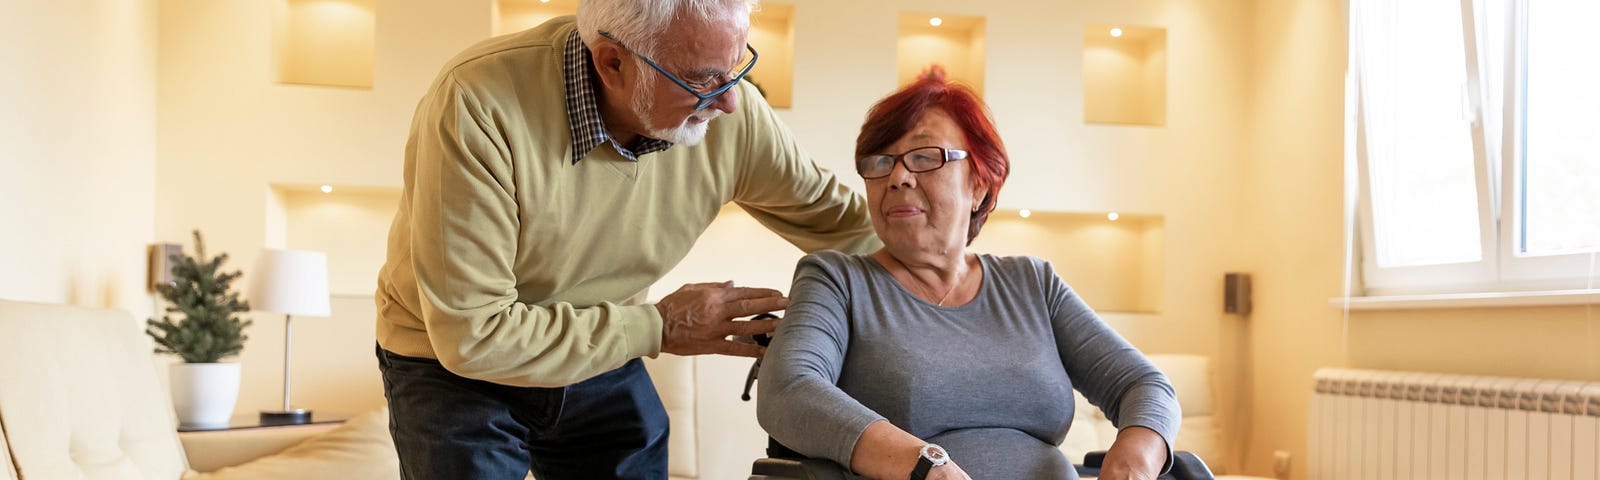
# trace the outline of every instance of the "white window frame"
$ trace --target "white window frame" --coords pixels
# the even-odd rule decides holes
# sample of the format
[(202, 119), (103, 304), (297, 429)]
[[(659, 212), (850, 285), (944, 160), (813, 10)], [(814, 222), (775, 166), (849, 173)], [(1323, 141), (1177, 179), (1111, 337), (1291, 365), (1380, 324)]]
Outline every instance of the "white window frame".
[(1596, 256), (1594, 251), (1548, 255), (1522, 254), (1518, 229), (1522, 219), (1519, 203), (1523, 184), (1520, 173), (1523, 145), (1521, 108), (1525, 78), (1526, 12), (1528, 0), (1512, 0), (1512, 13), (1508, 18), (1503, 87), (1504, 102), (1500, 147), (1493, 152), (1486, 141), (1487, 94), (1482, 81), (1489, 71), (1482, 62), (1480, 34), (1483, 21), (1476, 13), (1479, 7), (1474, 0), (1461, 0), (1464, 54), (1471, 121), (1471, 139), (1474, 156), (1481, 252), (1479, 261), (1420, 266), (1380, 267), (1377, 263), (1377, 246), (1361, 84), (1359, 51), (1355, 40), (1361, 28), (1354, 11), (1349, 14), (1351, 39), (1347, 104), (1354, 106), (1347, 133), (1354, 133), (1353, 152), (1359, 188), (1357, 209), (1360, 240), (1361, 294), (1382, 296), (1432, 294), (1500, 292), (1593, 288)]

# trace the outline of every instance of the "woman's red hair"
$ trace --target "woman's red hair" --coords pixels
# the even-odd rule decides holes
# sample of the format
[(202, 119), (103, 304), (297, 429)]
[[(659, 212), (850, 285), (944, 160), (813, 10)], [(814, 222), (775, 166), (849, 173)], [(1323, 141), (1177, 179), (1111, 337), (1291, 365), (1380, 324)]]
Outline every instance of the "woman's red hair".
[(967, 145), (972, 179), (987, 192), (970, 218), (967, 241), (970, 246), (996, 204), (998, 193), (1009, 173), (1009, 160), (986, 105), (969, 87), (946, 80), (943, 68), (934, 64), (915, 81), (875, 104), (869, 111), (858, 137), (856, 151), (857, 156), (885, 153), (885, 149), (909, 133), (929, 108), (941, 109), (953, 119), (963, 133)]

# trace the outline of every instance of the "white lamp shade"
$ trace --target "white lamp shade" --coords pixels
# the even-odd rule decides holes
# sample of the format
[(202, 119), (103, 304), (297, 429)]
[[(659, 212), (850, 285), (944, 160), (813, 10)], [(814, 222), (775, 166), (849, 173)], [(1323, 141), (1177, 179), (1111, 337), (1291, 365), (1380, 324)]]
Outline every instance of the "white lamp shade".
[(254, 310), (284, 314), (326, 317), (330, 315), (330, 298), (326, 253), (310, 251), (265, 249), (260, 255), (250, 276), (251, 280), (247, 294), (248, 300)]

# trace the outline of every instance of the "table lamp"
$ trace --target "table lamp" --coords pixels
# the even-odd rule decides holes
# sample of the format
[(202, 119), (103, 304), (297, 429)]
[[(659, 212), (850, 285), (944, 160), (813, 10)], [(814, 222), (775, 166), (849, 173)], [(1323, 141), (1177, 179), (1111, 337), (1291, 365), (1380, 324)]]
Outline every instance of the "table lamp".
[(292, 318), (296, 315), (326, 317), (330, 315), (330, 299), (326, 253), (311, 251), (265, 249), (255, 265), (247, 295), (252, 308), (257, 311), (285, 314), (283, 394), (282, 411), (261, 411), (261, 422), (265, 424), (298, 424), (311, 422), (311, 410), (291, 408), (290, 397)]

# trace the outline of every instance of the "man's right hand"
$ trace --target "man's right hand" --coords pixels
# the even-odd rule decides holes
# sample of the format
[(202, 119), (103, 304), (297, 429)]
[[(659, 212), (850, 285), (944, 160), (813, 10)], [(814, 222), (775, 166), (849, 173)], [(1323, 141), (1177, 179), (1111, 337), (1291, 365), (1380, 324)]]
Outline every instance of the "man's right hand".
[(688, 284), (663, 298), (655, 306), (663, 319), (661, 352), (679, 355), (720, 354), (751, 357), (764, 355), (765, 347), (728, 340), (728, 336), (748, 336), (775, 331), (778, 320), (733, 321), (733, 319), (781, 310), (787, 307), (788, 301), (778, 290), (762, 288), (735, 287), (729, 282)]

